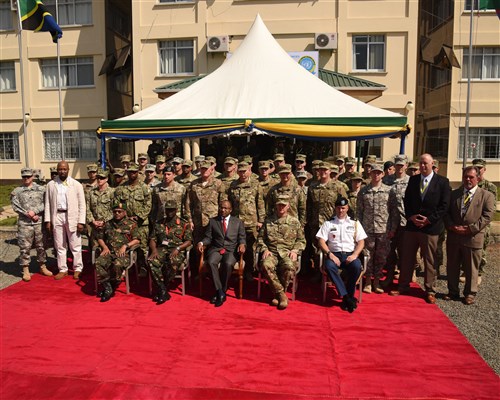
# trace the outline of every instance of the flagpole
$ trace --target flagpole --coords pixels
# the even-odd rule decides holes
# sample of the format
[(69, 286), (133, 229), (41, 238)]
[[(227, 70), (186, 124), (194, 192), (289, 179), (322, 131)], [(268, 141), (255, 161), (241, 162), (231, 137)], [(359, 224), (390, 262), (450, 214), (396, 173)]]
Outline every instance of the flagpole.
[(472, 35), (473, 29), (474, 1), (473, 0), (471, 2), (470, 26), (469, 39), (469, 53), (468, 62), (467, 85), (466, 108), (465, 128), (463, 148), (463, 168), (465, 168), (467, 163), (467, 152), (469, 132), (470, 116), (470, 101), (471, 79), (472, 60), (473, 54), (473, 48), (472, 43), (473, 33)]
[(25, 106), (24, 78), (24, 70), (22, 48), (22, 27), (20, 7), (18, 3), (16, 2), (17, 13), (18, 17), (18, 26), (19, 30), (18, 35), (19, 59), (20, 70), (21, 92), (22, 117), (23, 125), (23, 135), (24, 145), (25, 159), (26, 167), (29, 167), (29, 154), (28, 147), (27, 128)]
[[(62, 160), (65, 160), (65, 152), (63, 127), (62, 104), (62, 91), (61, 74), (60, 51), (60, 44), (58, 39), (57, 41), (57, 57), (58, 79), (58, 95), (59, 117), (60, 130), (61, 142), (61, 152)], [(56, 10), (56, 21), (58, 24), (58, 0), (56, 0), (55, 4)]]

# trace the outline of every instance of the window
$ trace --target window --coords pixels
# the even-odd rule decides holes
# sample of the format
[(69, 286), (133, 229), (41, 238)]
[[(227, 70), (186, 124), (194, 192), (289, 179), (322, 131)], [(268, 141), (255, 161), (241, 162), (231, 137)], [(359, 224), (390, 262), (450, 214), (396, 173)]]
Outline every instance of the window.
[(160, 74), (173, 74), (194, 73), (194, 40), (173, 40), (171, 41), (160, 41), (159, 44), (160, 66)]
[(10, 62), (6, 61), (7, 62), (0, 62), (0, 92), (7, 91), (13, 91), (16, 89), (15, 74), (14, 62)]
[(0, 133), (0, 160), (5, 161), (19, 161), (19, 142), (18, 133)]
[[(484, 80), (491, 79), (500, 79), (500, 47), (475, 47), (473, 49), (471, 78), (474, 79)], [(469, 49), (464, 47), (463, 52), (462, 75), (462, 79), (467, 79), (468, 75), (469, 53)]]
[(431, 65), (429, 70), (430, 74), (430, 88), (433, 89), (446, 85), (449, 85), (451, 82), (451, 70), (439, 68)]
[(14, 14), (11, 9), (10, 5), (10, 1), (2, 0), (0, 2), (0, 30), (13, 30), (13, 16)]
[(58, 8), (58, 15), (56, 12), (56, 0), (45, 0), (44, 4), (55, 19), (57, 15), (57, 21), (60, 26), (71, 25), (87, 25), (92, 24), (92, 0), (57, 0)]
[[(65, 151), (64, 158), (73, 160), (78, 159), (95, 160), (97, 155), (97, 140), (95, 132), (91, 131), (66, 131), (64, 134), (64, 143)], [(59, 161), (62, 159), (61, 144), (61, 135), (60, 131), (49, 131), (43, 133), (44, 147), (44, 160), (55, 160)]]
[(448, 146), (449, 138), (448, 127), (444, 127), (442, 128), (432, 129), (427, 131), (425, 143), (425, 148), (427, 152), (431, 154), (435, 157), (448, 158)]
[[(61, 58), (61, 71), (62, 87), (69, 87), (90, 86), (94, 84), (93, 61), (93, 57), (78, 57), (76, 58)], [(58, 88), (58, 78), (57, 59), (45, 59), (41, 60), (42, 78), (42, 87), (47, 88)]]
[(159, 3), (179, 3), (194, 2), (194, 0), (159, 0)]
[(360, 35), (358, 36), (353, 36), (353, 70), (382, 71), (385, 69), (385, 35)]
[[(472, 0), (465, 0), (465, 10), (471, 10), (471, 8)], [(474, 0), (474, 10), (478, 10), (479, 8), (479, 4), (480, 0)], [(490, 10), (493, 8), (488, 8), (486, 9)], [(489, 6), (489, 2), (485, 2), (488, 4)], [(482, 3), (484, 4), (484, 0)]]
[[(494, 128), (469, 128), (467, 152), (467, 159), (471, 159), (478, 158), (499, 160), (500, 150), (500, 128), (496, 127)], [(465, 128), (460, 128), (460, 132), (458, 152), (458, 157), (463, 159), (463, 148), (465, 132)]]

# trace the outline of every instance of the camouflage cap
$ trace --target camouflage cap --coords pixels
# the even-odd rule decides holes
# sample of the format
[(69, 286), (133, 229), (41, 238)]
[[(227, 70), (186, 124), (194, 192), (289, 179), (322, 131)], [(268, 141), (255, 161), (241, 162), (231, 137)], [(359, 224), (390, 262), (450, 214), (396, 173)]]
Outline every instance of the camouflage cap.
[(318, 168), (318, 165), (323, 161), (319, 160), (313, 160), (311, 164), (313, 166), (311, 167), (313, 170)]
[(120, 156), (120, 161), (121, 163), (126, 162), (131, 162), (131, 156), (127, 154)]
[(51, 174), (55, 174), (59, 173), (57, 171), (57, 167), (50, 167), (50, 172)]
[(166, 157), (163, 155), (158, 155), (156, 158), (156, 164), (159, 163), (165, 163), (166, 161)]
[(167, 199), (165, 202), (164, 208), (167, 209), (177, 209), (177, 204), (175, 200), (173, 199)]
[(239, 162), (238, 165), (238, 172), (243, 171), (247, 171), (249, 167), (249, 164), (246, 162)]
[(137, 158), (140, 159), (148, 159), (148, 155), (145, 153), (139, 153)]
[(122, 202), (118, 200), (114, 200), (112, 203), (112, 209), (114, 210), (116, 209), (127, 210), (127, 207), (125, 202)]
[(330, 169), (331, 171), (330, 173), (338, 174), (339, 172), (339, 167), (336, 165), (330, 165)]
[(156, 166), (152, 164), (147, 164), (145, 170), (145, 171), (149, 171), (154, 172), (156, 171)]
[(408, 169), (412, 170), (413, 169), (417, 170), (418, 168), (419, 170), (419, 163), (417, 162), (413, 162), (409, 164)]
[(98, 168), (97, 173), (97, 177), (102, 177), (107, 178), (109, 175), (109, 171), (106, 169)]
[(204, 160), (202, 162), (201, 160), (200, 166), (200, 170), (201, 168), (205, 168), (207, 169), (211, 167), (212, 165), (212, 163), (208, 160)]
[(376, 163), (377, 159), (377, 156), (375, 155), (367, 155), (364, 161), (363, 160), (363, 165), (369, 164)]
[(129, 168), (128, 166), (127, 172), (134, 172), (139, 171), (139, 165), (133, 162), (131, 164), (130, 162)]
[(265, 160), (263, 161), (259, 161), (258, 167), (260, 168), (258, 169), (263, 169), (268, 168), (269, 170), (270, 166), (270, 162), (269, 160)]
[(274, 156), (274, 161), (285, 161), (285, 159), (284, 154), (280, 153), (276, 153)]
[(474, 166), (481, 167), (485, 167), (486, 165), (486, 161), (483, 159), (478, 159), (480, 158), (472, 160), (472, 165)]
[(182, 164), (184, 160), (182, 158), (178, 157), (174, 157), (172, 161), (172, 163)]
[(298, 153), (297, 155), (296, 153), (295, 161), (303, 161), (305, 162), (307, 157), (306, 155)]
[(337, 155), (336, 154), (335, 159), (336, 162), (341, 161), (343, 164), (345, 161), (346, 156), (342, 155)]
[(284, 195), (278, 195), (275, 204), (277, 204), (288, 205), (290, 201), (289, 197)]
[(383, 173), (384, 171), (383, 166), (379, 164), (371, 164), (372, 168), (371, 172), (378, 171), (379, 171)]
[(241, 161), (245, 162), (249, 164), (252, 164), (253, 163), (253, 159), (252, 156), (248, 155), (244, 155), (241, 157)]
[(349, 205), (349, 200), (342, 196), (339, 196), (336, 201), (335, 203), (335, 207), (344, 206)]
[(395, 165), (406, 165), (408, 163), (408, 159), (406, 155), (402, 154), (395, 156), (395, 162), (394, 160)]
[(200, 162), (205, 160), (205, 156), (203, 155), (199, 155), (195, 157), (194, 156), (194, 161), (196, 162)]
[(185, 160), (182, 162), (182, 166), (187, 166), (192, 167), (193, 163), (191, 160)]
[(438, 168), (439, 168), (439, 160), (435, 159), (433, 161), (433, 167)]
[[(316, 169), (331, 169), (332, 167), (330, 163), (324, 161), (320, 161), (317, 165)], [(337, 170), (338, 172), (338, 168), (337, 166)]]
[(235, 158), (231, 157), (226, 157), (224, 161), (224, 164), (231, 164), (233, 165), (237, 163), (237, 160)]
[(89, 164), (85, 167), (87, 168), (87, 172), (97, 172), (98, 168), (98, 165), (94, 163), (90, 164)]
[(347, 179), (351, 181), (355, 180), (359, 180), (362, 181), (363, 179), (362, 175), (358, 172), (354, 171), (356, 172), (352, 172), (351, 176)]
[(297, 171), (295, 175), (296, 179), (306, 179), (307, 181), (308, 177), (307, 172), (305, 171)]
[(357, 160), (355, 159), (357, 158), (351, 157), (346, 157), (345, 160), (345, 164), (348, 165), (356, 165)]
[(278, 172), (279, 174), (284, 173), (290, 173), (292, 170), (292, 168), (290, 164), (284, 164), (279, 167)]
[(28, 177), (33, 176), (33, 170), (30, 168), (26, 167), (21, 169), (21, 176), (24, 177)]
[(207, 156), (206, 158), (205, 156), (205, 161), (207, 161), (211, 163), (211, 165), (212, 165), (216, 164), (216, 160), (215, 157), (211, 156)]
[(118, 176), (123, 177), (125, 174), (125, 170), (121, 168), (115, 168), (113, 174), (113, 176)]

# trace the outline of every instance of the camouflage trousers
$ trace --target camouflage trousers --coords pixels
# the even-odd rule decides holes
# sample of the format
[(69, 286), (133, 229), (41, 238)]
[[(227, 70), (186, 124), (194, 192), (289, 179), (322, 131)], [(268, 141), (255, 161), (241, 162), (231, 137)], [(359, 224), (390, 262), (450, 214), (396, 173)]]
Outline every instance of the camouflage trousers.
[(257, 232), (256, 227), (247, 227), (246, 230), (246, 250), (244, 254), (245, 268), (248, 272), (248, 273), (252, 273), (254, 269), (254, 257), (256, 245)]
[(186, 258), (184, 252), (180, 251), (175, 258), (170, 258), (170, 252), (174, 249), (170, 249), (167, 247), (158, 247), (158, 258), (155, 259), (148, 262), (151, 272), (153, 280), (157, 286), (159, 282), (163, 282), (167, 284), (175, 278), (175, 276), (182, 268)]
[(297, 263), (288, 258), (282, 258), (274, 254), (272, 254), (265, 259), (261, 261), (261, 266), (269, 282), (269, 286), (274, 294), (278, 294), (286, 291), (290, 282), (295, 275), (297, 268)]
[(137, 238), (140, 242), (139, 245), (140, 251), (137, 252), (137, 262), (138, 266), (142, 269), (146, 267), (146, 261), (145, 257), (149, 250), (149, 226), (137, 226)]
[(383, 269), (386, 263), (390, 250), (390, 241), (388, 238), (386, 233), (380, 233), (378, 234), (370, 233), (365, 240), (365, 248), (369, 253), (369, 257), (367, 265), (367, 270), (365, 274), (366, 277), (383, 278)]
[(119, 283), (121, 280), (123, 272), (129, 265), (130, 261), (130, 256), (127, 252), (124, 257), (119, 257), (112, 253), (109, 254), (104, 256), (99, 256), (96, 261), (97, 280), (99, 284), (106, 282), (112, 282)]
[(18, 224), (17, 239), (20, 251), (19, 263), (21, 267), (29, 266), (31, 260), (30, 253), (34, 243), (37, 253), (37, 260), (40, 265), (46, 262), (46, 254), (42, 231), (42, 224), (29, 225), (27, 224)]

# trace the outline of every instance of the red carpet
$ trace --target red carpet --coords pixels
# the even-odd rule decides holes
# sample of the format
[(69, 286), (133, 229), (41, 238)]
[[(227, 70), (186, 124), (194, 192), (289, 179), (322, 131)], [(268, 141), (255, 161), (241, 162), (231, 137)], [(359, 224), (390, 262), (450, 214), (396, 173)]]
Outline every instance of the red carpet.
[(128, 296), (124, 294), (124, 285), (110, 302), (101, 304), (93, 294), (93, 282), (76, 284), (70, 277), (59, 282), (37, 275), (28, 283), (21, 282), (1, 291), (1, 399), (318, 399), (499, 399), (499, 379), (457, 329), (437, 307), (425, 304), (421, 298), (405, 296), (394, 298), (384, 295), (365, 295), (359, 309), (351, 315), (341, 310), (332, 299), (324, 307), (321, 303), (319, 286), (299, 284), (298, 299), (284, 312), (268, 306), (269, 292), (265, 287), (261, 303), (255, 300), (255, 287), (246, 286), (245, 300), (229, 297), (223, 307), (216, 309), (205, 300), (190, 292), (183, 298), (177, 291), (165, 305), (157, 306), (146, 296), (143, 288), (137, 288)]

